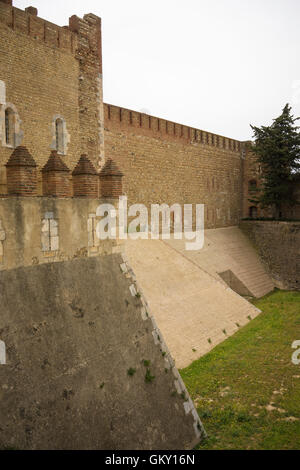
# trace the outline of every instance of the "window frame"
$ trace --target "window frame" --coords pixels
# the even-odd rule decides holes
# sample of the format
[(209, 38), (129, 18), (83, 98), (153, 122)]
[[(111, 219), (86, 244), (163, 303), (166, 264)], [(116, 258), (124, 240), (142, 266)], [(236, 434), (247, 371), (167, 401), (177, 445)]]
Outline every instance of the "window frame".
[[(21, 130), (21, 123), (18, 112), (15, 106), (11, 103), (7, 102), (4, 106), (0, 104), (0, 140), (2, 146), (10, 149), (14, 149), (21, 144), (23, 137), (23, 133)], [(10, 121), (9, 125), (9, 129), (10, 139), (7, 138), (8, 134), (8, 117)]]
[(68, 146), (70, 142), (70, 136), (68, 132), (65, 118), (61, 115), (58, 114), (53, 116), (52, 121), (51, 130), (52, 128), (52, 139), (50, 149), (57, 151), (57, 155), (66, 156), (68, 151)]

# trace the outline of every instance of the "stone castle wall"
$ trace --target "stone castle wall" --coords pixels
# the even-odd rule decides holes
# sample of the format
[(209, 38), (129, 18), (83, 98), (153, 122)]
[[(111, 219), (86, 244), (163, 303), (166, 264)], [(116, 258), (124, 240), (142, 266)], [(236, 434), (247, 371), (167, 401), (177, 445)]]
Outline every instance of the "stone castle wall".
[[(69, 171), (55, 151), (48, 161), (43, 173), (43, 188), (52, 195), (36, 196), (36, 163), (25, 147), (17, 147), (9, 161), (7, 177), (12, 194), (0, 199), (0, 332), (2, 352), (6, 358), (0, 369), (0, 377), (2, 385), (0, 420), (0, 449), (11, 447), (18, 449), (192, 449), (205, 433), (198, 415), (134, 275), (122, 253), (122, 246), (118, 240), (101, 240), (97, 237), (98, 207), (102, 202), (117, 208), (118, 196), (122, 190), (121, 173), (113, 163), (108, 161), (99, 176), (90, 162), (83, 154), (72, 174), (74, 189), (80, 196), (68, 198), (66, 190), (63, 197), (57, 197), (57, 183), (66, 183)], [(105, 199), (97, 198), (97, 179), (105, 182)]]
[(100, 241), (96, 235), (96, 224), (100, 220), (96, 218), (96, 212), (99, 205), (104, 202), (114, 205), (114, 201), (84, 198), (10, 197), (0, 199), (0, 271), (18, 268), (22, 266), (33, 266), (46, 263), (70, 260), (80, 257), (87, 257), (110, 253), (120, 252), (122, 248), (118, 240)]
[(232, 226), (238, 223), (242, 214), (242, 170), (243, 160), (242, 143), (234, 140), (150, 116), (114, 106), (105, 104), (105, 145), (106, 153), (116, 162), (123, 173), (124, 190), (129, 199), (129, 203), (145, 203), (149, 209), (150, 204), (205, 204), (205, 224), (207, 228)]
[(25, 145), (37, 163), (38, 195), (42, 195), (42, 183), (41, 168), (45, 165), (56, 142), (55, 119), (62, 117), (64, 129), (64, 146), (63, 159), (72, 172), (81, 154), (86, 154), (99, 172), (104, 163), (104, 139), (106, 157), (114, 159), (124, 174), (124, 187), (130, 203), (143, 203), (148, 207), (154, 203), (205, 204), (205, 220), (207, 228), (237, 225), (242, 215), (243, 144), (235, 140), (107, 104), (103, 108), (102, 93), (101, 20), (92, 14), (85, 15), (83, 19), (72, 16), (67, 27), (60, 28), (38, 17), (35, 9), (29, 7), (25, 12), (11, 6), (11, 2), (0, 1), (0, 26), (5, 45), (0, 55), (0, 82), (3, 98), (0, 104), (0, 130), (0, 193), (7, 194), (6, 175), (4, 167), (13, 149), (4, 145), (5, 128), (3, 112), (8, 103), (13, 104), (18, 122), (16, 129), (17, 145)]
[[(107, 165), (104, 177), (117, 178), (105, 185), (106, 199), (99, 199), (86, 188), (85, 176), (98, 177), (88, 160), (82, 157), (73, 174), (80, 197), (34, 196), (32, 172), (28, 183), (28, 175), (35, 163), (24, 147), (18, 147), (11, 164), (9, 176), (24, 195), (0, 197), (0, 331), (2, 354), (0, 377), (2, 385), (0, 419), (0, 448), (35, 449), (192, 449), (205, 433), (199, 417), (134, 275), (123, 254), (119, 240), (101, 240), (97, 237), (98, 207), (102, 202), (116, 208), (117, 198), (108, 199), (108, 192), (114, 196), (122, 189), (116, 167)], [(60, 160), (54, 155), (47, 164), (53, 175), (63, 174)]]
[(240, 226), (244, 233), (248, 235), (256, 247), (261, 258), (270, 273), (275, 285), (279, 288), (283, 289), (300, 290), (300, 222), (257, 221), (242, 221)]
[[(72, 15), (68, 26), (60, 27), (38, 17), (36, 8), (30, 7), (23, 11), (12, 6), (12, 1), (0, 0), (0, 31), (2, 42), (0, 57), (0, 195), (6, 195), (8, 191), (5, 166), (14, 148), (20, 145), (24, 145), (37, 163), (37, 195), (43, 195), (42, 169), (48, 160), (50, 153), (57, 145), (56, 120), (60, 118), (63, 135), (62, 149), (56, 149), (71, 173), (82, 154), (86, 155), (99, 173), (105, 162), (105, 150), (107, 159), (113, 158), (124, 175), (124, 189), (130, 203), (144, 203), (149, 209), (151, 204), (205, 204), (205, 227), (213, 228), (237, 225), (242, 217), (267, 215), (248, 199), (254, 196), (253, 181), (259, 188), (261, 173), (254, 155), (245, 143), (222, 136), (108, 104), (103, 105), (101, 19), (90, 13), (82, 19)], [(14, 145), (6, 145), (5, 109), (12, 109), (14, 125)], [(298, 214), (299, 208), (292, 210), (293, 216)]]
[(0, 194), (6, 194), (6, 176), (4, 167), (13, 149), (5, 144), (5, 108), (13, 109), (15, 124), (15, 146), (22, 145), (26, 146), (38, 165), (38, 193), (42, 192), (41, 168), (48, 160), (51, 149), (55, 149), (56, 141), (55, 120), (61, 117), (64, 127), (64, 147), (62, 155), (69, 168), (73, 169), (82, 153), (86, 153), (97, 168), (103, 157), (102, 64), (101, 55), (101, 20), (94, 15), (85, 15), (84, 19), (71, 17), (69, 26), (61, 28), (38, 17), (35, 9), (20, 10), (12, 6), (7, 2), (0, 1), (0, 33), (1, 39), (0, 56)]
[(53, 449), (69, 450), (126, 449), (191, 449), (199, 442), (204, 432), (199, 417), (170, 355), (167, 347), (132, 273), (121, 254), (109, 254), (100, 256), (37, 265), (0, 271), (1, 302), (0, 307), (0, 337), (6, 348), (6, 364), (0, 366), (1, 396), (0, 421), (0, 449), (11, 448), (20, 450)]

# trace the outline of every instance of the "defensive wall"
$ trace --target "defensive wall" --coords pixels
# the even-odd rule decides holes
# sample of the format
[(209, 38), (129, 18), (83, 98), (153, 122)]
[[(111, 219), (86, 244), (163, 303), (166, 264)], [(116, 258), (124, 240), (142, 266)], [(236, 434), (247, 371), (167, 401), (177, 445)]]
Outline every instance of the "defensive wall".
[(299, 290), (300, 278), (300, 222), (260, 221), (242, 221), (240, 227), (244, 233), (248, 236), (256, 248), (260, 256), (271, 276), (275, 285), (279, 288), (290, 290)]
[[(205, 433), (200, 420), (135, 276), (124, 255), (119, 241), (99, 241), (96, 235), (97, 208), (101, 202), (116, 204), (119, 195), (126, 194), (131, 203), (155, 204), (205, 204), (205, 224), (208, 229), (236, 225), (250, 210), (248, 199), (252, 186), (248, 183), (261, 175), (250, 151), (242, 142), (144, 114), (103, 103), (101, 19), (90, 13), (81, 18), (72, 15), (67, 26), (60, 27), (38, 17), (36, 8), (30, 7), (23, 11), (13, 7), (11, 0), (0, 0), (0, 293), (0, 339), (5, 342), (7, 363), (1, 367), (0, 447), (27, 449), (172, 449), (193, 447)], [(287, 236), (297, 247), (296, 229)], [(290, 287), (294, 271), (286, 276)], [(279, 235), (274, 247), (281, 248)]]
[[(232, 226), (238, 223), (243, 214), (244, 181), (248, 179), (245, 169), (245, 145), (239, 141), (144, 114), (107, 104), (103, 105), (102, 70), (101, 19), (92, 14), (85, 15), (83, 19), (72, 15), (68, 26), (60, 27), (38, 17), (36, 8), (30, 7), (23, 11), (12, 6), (12, 2), (0, 0), (0, 30), (2, 41), (0, 63), (0, 193), (7, 194), (5, 165), (13, 149), (19, 145), (25, 146), (36, 161), (38, 178), (37, 194), (42, 195), (42, 178), (41, 171), (48, 159), (51, 150), (57, 150), (72, 172), (81, 154), (86, 154), (99, 173), (104, 164), (104, 141), (106, 157), (114, 160), (124, 174), (124, 191), (131, 203), (143, 203), (148, 207), (154, 203), (205, 204), (205, 220), (207, 228)], [(13, 114), (13, 143), (6, 143), (5, 112), (8, 108)], [(61, 143), (56, 126), (57, 120), (61, 126)]]
[[(44, 166), (48, 159), (51, 150), (58, 150), (67, 165), (73, 170), (81, 154), (87, 154), (97, 170), (103, 164), (104, 152), (103, 128), (102, 78), (101, 19), (92, 14), (88, 14), (82, 19), (75, 16), (71, 16), (68, 27), (60, 27), (38, 17), (36, 8), (29, 7), (24, 11), (12, 6), (12, 2), (0, 0), (0, 7), (0, 193), (6, 194), (5, 164), (14, 148), (21, 144), (27, 147), (37, 163), (39, 170)], [(5, 115), (6, 109), (12, 112), (12, 142), (6, 142)], [(62, 147), (57, 149), (56, 120), (62, 124)], [(42, 180), (40, 170), (38, 176), (38, 193), (42, 194)]]
[(205, 224), (207, 228), (223, 227), (237, 225), (242, 215), (243, 164), (244, 146), (241, 142), (148, 115), (111, 105), (105, 104), (104, 109), (105, 146), (106, 152), (117, 164), (124, 174), (123, 184), (125, 193), (128, 197), (130, 203), (144, 203), (149, 209), (151, 204), (205, 204)]
[(0, 276), (1, 301), (0, 312), (0, 336), (6, 347), (6, 365), (0, 365), (1, 395), (0, 420), (0, 448), (29, 449), (188, 449), (196, 445), (204, 432), (200, 420), (143, 296), (139, 292), (134, 276), (121, 254), (109, 254), (95, 257), (86, 257), (1, 271)]
[[(16, 147), (6, 167), (8, 187), (11, 193), (0, 199), (0, 337), (5, 346), (6, 362), (0, 366), (1, 397), (0, 418), (0, 448), (33, 449), (192, 449), (205, 433), (197, 413), (142, 291), (131, 268), (122, 252), (122, 246), (118, 240), (99, 240), (96, 233), (98, 207), (103, 201), (116, 207), (121, 190), (120, 175), (113, 174), (112, 166), (106, 165), (99, 176), (86, 156), (81, 157), (72, 174), (73, 191), (76, 195), (70, 198), (68, 187), (69, 171), (55, 151), (42, 172), (44, 196), (36, 196), (37, 179), (35, 162), (25, 147)], [(98, 197), (97, 179), (102, 179), (102, 198)]]

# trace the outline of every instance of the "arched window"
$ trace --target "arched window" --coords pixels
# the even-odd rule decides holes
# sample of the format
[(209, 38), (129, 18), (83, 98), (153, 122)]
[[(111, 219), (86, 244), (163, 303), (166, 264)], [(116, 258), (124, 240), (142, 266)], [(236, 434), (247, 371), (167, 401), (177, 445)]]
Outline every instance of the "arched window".
[(14, 147), (15, 145), (15, 118), (14, 111), (10, 108), (6, 108), (5, 111), (5, 143), (7, 146)]
[(2, 146), (10, 148), (15, 148), (20, 145), (21, 145), (23, 137), (23, 132), (21, 129), (21, 122), (18, 113), (17, 109), (13, 103), (6, 103), (8, 102), (0, 104), (0, 139)]
[(249, 216), (252, 218), (257, 218), (258, 214), (258, 211), (256, 206), (251, 206), (249, 209)]
[(249, 181), (249, 191), (255, 191), (257, 188), (257, 181), (253, 179)]
[(64, 152), (64, 124), (62, 119), (61, 118), (57, 118), (55, 122), (56, 142), (56, 148), (57, 152), (63, 154)]

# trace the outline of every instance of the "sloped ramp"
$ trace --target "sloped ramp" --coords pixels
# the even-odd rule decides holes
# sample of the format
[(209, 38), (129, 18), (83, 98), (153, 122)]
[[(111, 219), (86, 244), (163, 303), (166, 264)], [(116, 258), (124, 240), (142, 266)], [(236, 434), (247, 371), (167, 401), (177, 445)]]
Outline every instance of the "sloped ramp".
[(232, 290), (225, 284), (203, 270), (194, 262), (162, 240), (134, 240), (126, 241), (126, 254), (152, 309), (155, 313), (155, 317), (178, 367), (182, 368), (188, 365), (194, 360), (206, 353), (260, 313), (252, 304)]
[(220, 274), (229, 271), (241, 282), (248, 291), (248, 295), (259, 298), (271, 292), (274, 288), (274, 284), (269, 274), (262, 263), (257, 252), (245, 234), (237, 227), (230, 227), (226, 228), (205, 230), (205, 244), (202, 250), (196, 251), (185, 251), (185, 244), (184, 240), (171, 240), (166, 242), (200, 267), (218, 280), (224, 282)]
[(165, 345), (162, 336), (149, 312), (145, 299), (139, 295), (133, 274), (121, 255), (116, 254), (4, 271), (0, 273), (0, 336), (7, 349), (6, 365), (0, 365), (1, 400), (0, 413), (0, 448), (33, 449), (131, 449), (191, 449), (198, 443), (203, 430), (199, 417)]

